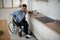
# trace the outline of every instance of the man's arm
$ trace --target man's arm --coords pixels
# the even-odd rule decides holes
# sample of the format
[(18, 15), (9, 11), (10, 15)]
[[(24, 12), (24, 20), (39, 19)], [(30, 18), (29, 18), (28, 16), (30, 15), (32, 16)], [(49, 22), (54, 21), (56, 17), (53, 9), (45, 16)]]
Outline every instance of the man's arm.
[(17, 23), (17, 19), (15, 13), (14, 14), (13, 12), (12, 17), (15, 23), (16, 21)]

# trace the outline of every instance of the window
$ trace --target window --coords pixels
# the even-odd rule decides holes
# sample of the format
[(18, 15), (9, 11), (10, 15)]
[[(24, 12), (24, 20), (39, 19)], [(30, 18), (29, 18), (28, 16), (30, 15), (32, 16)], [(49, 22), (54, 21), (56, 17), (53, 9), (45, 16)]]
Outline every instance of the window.
[(0, 0), (0, 8), (2, 8), (2, 0)]
[(20, 0), (13, 0), (13, 7), (19, 7), (20, 3)]
[(4, 0), (4, 5), (5, 9), (7, 7), (12, 7), (12, 1), (10, 0)]
[(35, 0), (37, 1), (48, 2), (48, 0)]
[(10, 8), (19, 7), (21, 5), (22, 1), (23, 0), (0, 0), (0, 8)]

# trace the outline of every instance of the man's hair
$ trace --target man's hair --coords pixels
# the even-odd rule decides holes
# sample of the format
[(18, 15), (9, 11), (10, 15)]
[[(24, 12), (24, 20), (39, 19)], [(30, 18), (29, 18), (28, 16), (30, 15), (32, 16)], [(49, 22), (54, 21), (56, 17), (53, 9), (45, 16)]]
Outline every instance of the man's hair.
[(22, 7), (27, 7), (27, 5), (26, 4), (22, 4)]

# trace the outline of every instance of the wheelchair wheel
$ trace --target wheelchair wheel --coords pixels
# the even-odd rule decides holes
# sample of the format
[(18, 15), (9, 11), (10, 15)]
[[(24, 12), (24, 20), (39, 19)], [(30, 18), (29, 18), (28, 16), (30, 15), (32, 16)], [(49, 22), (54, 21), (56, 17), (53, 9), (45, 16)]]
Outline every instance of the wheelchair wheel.
[(11, 21), (10, 23), (9, 21), (8, 27), (11, 33), (15, 34), (17, 32), (17, 28), (16, 24)]

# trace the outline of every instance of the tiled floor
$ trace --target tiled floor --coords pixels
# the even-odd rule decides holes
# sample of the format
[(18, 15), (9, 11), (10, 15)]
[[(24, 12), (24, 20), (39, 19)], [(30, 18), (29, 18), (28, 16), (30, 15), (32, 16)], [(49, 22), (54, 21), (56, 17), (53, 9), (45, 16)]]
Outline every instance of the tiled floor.
[(14, 34), (10, 33), (11, 40), (38, 40), (33, 36), (31, 38), (27, 39), (24, 37), (26, 36), (20, 37), (19, 38), (18, 34)]

